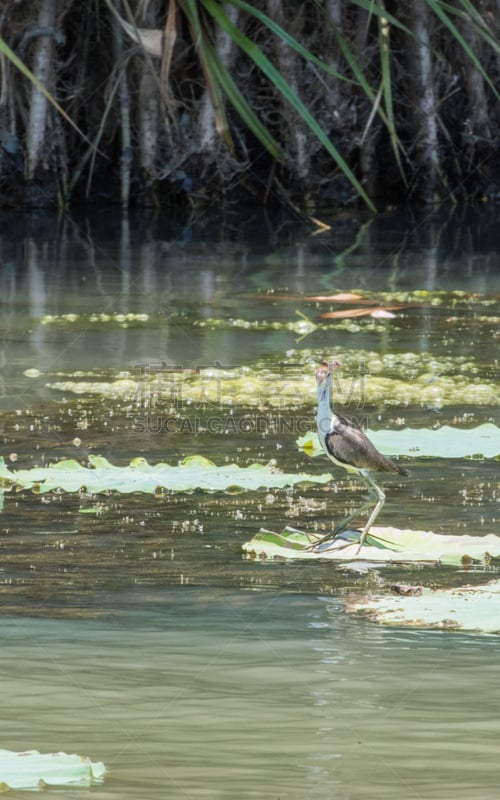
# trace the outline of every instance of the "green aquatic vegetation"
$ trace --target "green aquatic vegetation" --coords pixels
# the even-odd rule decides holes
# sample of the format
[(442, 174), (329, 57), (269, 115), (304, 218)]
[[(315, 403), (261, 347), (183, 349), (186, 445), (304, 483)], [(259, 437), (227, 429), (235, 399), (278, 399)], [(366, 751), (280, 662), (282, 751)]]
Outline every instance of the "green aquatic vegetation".
[(480, 293), (473, 293), (457, 290), (452, 291), (442, 290), (416, 290), (412, 291), (383, 292), (379, 296), (386, 302), (417, 303), (434, 306), (467, 307), (476, 305), (483, 306), (493, 306), (498, 304), (498, 298), (489, 297)]
[(322, 323), (321, 330), (335, 330), (355, 334), (359, 333), (368, 334), (368, 333), (377, 334), (386, 333), (389, 325), (392, 332), (396, 331), (400, 329), (394, 319), (377, 319), (369, 317), (357, 319), (342, 319), (336, 322)]
[[(472, 293), (459, 290), (410, 290), (388, 291), (370, 291), (355, 288), (348, 291), (354, 296), (349, 304), (356, 306), (356, 295), (364, 302), (369, 301), (382, 305), (387, 305), (396, 303), (405, 305), (459, 307), (469, 307), (473, 305), (477, 305), (485, 307), (498, 305), (498, 298), (485, 295), (481, 293)], [(330, 301), (327, 294), (322, 301), (336, 303), (334, 290)], [(310, 298), (314, 301), (318, 298)]]
[(497, 406), (500, 401), (498, 386), (488, 375), (488, 368), (479, 364), (473, 357), (454, 355), (446, 356), (409, 352), (381, 354), (375, 351), (341, 349), (337, 347), (328, 350), (291, 349), (284, 353), (263, 358), (247, 366), (209, 366), (175, 372), (153, 366), (138, 373), (117, 373), (114, 380), (96, 371), (94, 379), (79, 373), (68, 373), (65, 380), (52, 380), (64, 376), (60, 374), (45, 375), (49, 387), (60, 392), (101, 397), (127, 403), (132, 407), (155, 409), (208, 407), (229, 409), (240, 407), (259, 409), (312, 409), (316, 402), (316, 389), (313, 375), (314, 367), (326, 357), (340, 358), (343, 368), (336, 376), (334, 389), (338, 403), (360, 408), (368, 406), (414, 406), (437, 408), (454, 405)]
[(130, 312), (124, 313), (115, 312), (111, 313), (107, 312), (98, 312), (100, 313), (84, 314), (69, 313), (57, 315), (45, 315), (40, 319), (41, 325), (67, 325), (87, 327), (89, 325), (101, 324), (110, 325), (117, 325), (121, 327), (126, 327), (141, 324), (150, 321), (150, 315), (145, 313), (134, 313)]
[(489, 324), (496, 329), (499, 324), (500, 326), (500, 317), (493, 315), (487, 315), (475, 313), (471, 315), (466, 315), (447, 317), (446, 322), (450, 325), (457, 324), (463, 326), (464, 328), (469, 328), (471, 324), (478, 323), (485, 324)]
[(320, 326), (310, 320), (301, 314), (301, 319), (291, 322), (260, 320), (247, 320), (239, 318), (207, 318), (195, 321), (194, 324), (196, 327), (207, 328), (213, 330), (229, 330), (234, 329), (256, 331), (285, 330), (304, 336), (317, 330)]
[[(389, 455), (397, 454), (408, 457), (459, 458), (495, 458), (500, 456), (500, 429), (492, 423), (485, 423), (474, 428), (466, 429), (449, 426), (443, 426), (437, 429), (416, 428), (405, 428), (398, 430), (387, 430), (365, 431), (378, 450)], [(313, 456), (324, 454), (315, 431), (309, 431), (297, 440), (297, 446)]]
[(318, 295), (307, 295), (288, 293), (276, 293), (273, 289), (257, 296), (262, 300), (268, 300), (274, 303), (283, 302), (287, 303), (301, 301), (315, 304), (318, 308), (323, 308), (327, 305), (333, 305), (346, 309), (346, 315), (354, 308), (362, 307), (366, 313), (370, 313), (370, 306), (379, 307), (389, 307), (396, 304), (402, 308), (413, 306), (419, 308), (442, 307), (472, 310), (475, 307), (488, 308), (498, 306), (499, 300), (498, 296), (492, 296), (481, 293), (473, 293), (457, 290), (418, 290), (374, 291), (354, 288), (350, 289), (333, 287), (331, 290)]
[[(233, 329), (253, 331), (269, 331), (274, 330), (289, 331), (298, 335), (302, 339), (318, 330), (340, 330), (352, 333), (364, 332), (377, 333), (385, 332), (387, 328), (386, 321), (371, 319), (356, 320), (346, 319), (333, 323), (315, 323), (300, 312), (297, 312), (301, 319), (294, 321), (289, 321), (247, 320), (239, 318), (208, 318), (194, 322), (195, 326), (215, 330), (229, 330)], [(391, 319), (391, 329), (394, 330), (394, 324)]]
[(500, 581), (496, 580), (481, 586), (466, 586), (450, 589), (436, 589), (422, 588), (417, 593), (403, 596), (385, 595), (377, 597), (364, 598), (352, 596), (347, 605), (347, 610), (354, 615), (367, 617), (371, 620), (382, 624), (426, 628), (457, 629), (490, 633), (500, 633)]
[(365, 544), (359, 553), (359, 536), (353, 536), (352, 543), (340, 538), (332, 542), (325, 542), (316, 549), (313, 547), (320, 537), (316, 534), (287, 527), (279, 533), (262, 529), (249, 541), (243, 544), (243, 551), (253, 558), (287, 558), (309, 560), (326, 560), (346, 562), (358, 561), (371, 562), (377, 566), (386, 563), (424, 563), (462, 566), (465, 561), (470, 562), (484, 563), (490, 559), (500, 557), (500, 536), (489, 534), (481, 537), (465, 535), (454, 536), (437, 534), (431, 531), (405, 530), (389, 527), (372, 527), (365, 540)]
[(273, 461), (266, 465), (254, 463), (244, 467), (234, 464), (218, 466), (203, 456), (196, 455), (185, 458), (180, 464), (174, 466), (164, 463), (152, 465), (143, 458), (133, 459), (127, 467), (115, 466), (101, 456), (89, 456), (87, 467), (73, 459), (66, 459), (44, 467), (35, 467), (30, 469), (12, 470), (0, 458), (0, 485), (7, 487), (19, 486), (41, 493), (57, 490), (94, 494), (115, 491), (121, 493), (142, 492), (160, 495), (164, 492), (191, 492), (197, 490), (211, 492), (222, 491), (228, 493), (256, 490), (263, 488), (282, 488), (296, 485), (323, 484), (332, 481), (329, 473), (317, 475), (281, 472)]

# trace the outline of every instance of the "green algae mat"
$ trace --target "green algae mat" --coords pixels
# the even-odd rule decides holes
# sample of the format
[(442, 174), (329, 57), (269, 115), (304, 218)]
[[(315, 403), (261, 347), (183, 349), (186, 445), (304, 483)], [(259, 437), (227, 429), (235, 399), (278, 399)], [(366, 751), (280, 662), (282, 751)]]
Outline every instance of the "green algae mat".
[[(336, 386), (339, 402), (346, 404), (378, 405), (389, 407), (413, 405), (436, 408), (461, 405), (498, 406), (500, 399), (494, 368), (470, 356), (436, 356), (431, 353), (419, 352), (387, 353), (382, 357), (377, 351), (331, 347), (327, 353), (322, 349), (291, 349), (277, 355), (267, 356), (242, 366), (220, 365), (198, 365), (193, 368), (151, 363), (131, 371), (42, 372), (34, 368), (24, 370), (25, 377), (44, 381), (47, 387), (58, 393), (104, 398), (142, 407), (145, 402), (161, 408), (178, 407), (180, 401), (187, 406), (203, 404), (220, 408), (277, 408), (290, 410), (315, 406), (316, 392), (313, 369), (327, 356), (341, 359), (344, 368)], [(277, 375), (280, 382), (280, 392), (276, 391)]]

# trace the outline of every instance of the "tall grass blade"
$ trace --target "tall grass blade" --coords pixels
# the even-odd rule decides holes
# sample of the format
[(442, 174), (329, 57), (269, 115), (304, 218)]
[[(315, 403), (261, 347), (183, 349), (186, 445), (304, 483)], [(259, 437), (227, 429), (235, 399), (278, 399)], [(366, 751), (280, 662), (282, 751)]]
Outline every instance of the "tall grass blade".
[(444, 10), (447, 4), (439, 2), (439, 0), (427, 0), (428, 5), (445, 25), (471, 61), (495, 95), (500, 101), (500, 95), (494, 83), (484, 69), (476, 55), (468, 43), (464, 38), (458, 29)]
[(91, 147), (94, 148), (95, 146), (85, 135), (48, 90), (36, 77), (18, 56), (14, 53), (0, 35), (0, 53), (3, 53), (20, 72), (39, 90), (54, 107), (58, 112)]
[(311, 113), (302, 102), (294, 90), (274, 66), (260, 48), (236, 27), (232, 23), (224, 12), (221, 6), (213, 0), (202, 0), (204, 6), (218, 24), (230, 35), (233, 40), (254, 62), (296, 111), (329, 153), (342, 171), (353, 187), (372, 211), (376, 212), (375, 206), (350, 168)]
[(192, 38), (198, 54), (214, 110), (216, 129), (230, 147), (234, 146), (226, 116), (224, 104), (224, 97), (213, 69), (213, 46), (208, 40), (198, 12), (198, 6), (196, 0), (181, 0), (180, 4), (189, 22)]
[(406, 180), (401, 162), (399, 148), (399, 140), (397, 135), (394, 115), (391, 70), (390, 29), (388, 20), (384, 17), (379, 17), (379, 41), (381, 65), (381, 84), (387, 121), (386, 126), (389, 134), (391, 145), (398, 168), (404, 182), (406, 185)]
[(379, 3), (374, 0), (351, 0), (351, 3), (358, 6), (371, 15), (372, 14), (387, 20), (392, 25), (400, 29), (409, 35), (412, 35), (411, 30), (395, 16), (386, 10), (383, 3)]
[(477, 9), (472, 4), (469, 0), (458, 0), (463, 8), (463, 12), (459, 9), (444, 3), (441, 4), (444, 10), (451, 14), (457, 15), (463, 18), (464, 12), (467, 17), (467, 23), (471, 25), (477, 34), (485, 40), (498, 56), (500, 53), (500, 42), (495, 37)]
[(332, 68), (322, 60), (318, 58), (309, 50), (302, 45), (289, 33), (271, 18), (259, 9), (242, 0), (227, 0), (234, 6), (240, 8), (258, 19), (271, 31), (280, 38), (306, 60), (309, 61), (322, 70), (330, 74), (343, 82), (354, 84), (353, 80), (340, 73)]
[(255, 113), (235, 83), (229, 71), (221, 62), (214, 48), (207, 44), (205, 50), (206, 64), (211, 73), (213, 79), (215, 79), (243, 121), (273, 157), (278, 161), (282, 159), (282, 154), (279, 145)]

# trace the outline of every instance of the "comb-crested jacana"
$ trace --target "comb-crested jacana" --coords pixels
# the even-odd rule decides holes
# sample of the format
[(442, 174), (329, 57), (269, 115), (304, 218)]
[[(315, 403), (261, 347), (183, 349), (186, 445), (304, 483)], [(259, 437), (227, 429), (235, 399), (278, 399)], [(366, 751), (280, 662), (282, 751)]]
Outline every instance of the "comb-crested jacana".
[(361, 548), (385, 501), (385, 495), (371, 476), (371, 472), (387, 472), (407, 476), (409, 472), (379, 452), (360, 427), (355, 423), (336, 413), (331, 402), (332, 371), (342, 365), (337, 361), (325, 362), (315, 371), (318, 394), (317, 421), (317, 431), (319, 439), (328, 458), (337, 465), (352, 473), (357, 473), (363, 481), (368, 490), (371, 499), (349, 516), (329, 534), (313, 545), (316, 547), (323, 542), (333, 538), (346, 529), (351, 520), (369, 509), (373, 508), (360, 537), (358, 553)]

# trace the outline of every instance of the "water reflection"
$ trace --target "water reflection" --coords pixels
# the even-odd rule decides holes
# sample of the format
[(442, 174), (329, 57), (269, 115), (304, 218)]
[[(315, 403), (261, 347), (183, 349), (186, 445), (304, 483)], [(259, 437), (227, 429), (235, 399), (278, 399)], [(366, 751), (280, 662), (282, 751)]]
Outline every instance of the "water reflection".
[(0, 216), (0, 286), (3, 305), (9, 308), (24, 301), (33, 319), (63, 308), (72, 296), (91, 310), (97, 296), (108, 307), (132, 309), (130, 303), (147, 298), (149, 310), (161, 308), (165, 301), (177, 299), (203, 303), (232, 299), (227, 293), (253, 289), (281, 289), (308, 294), (322, 278), (360, 278), (359, 287), (389, 289), (404, 285), (428, 290), (457, 288), (477, 292), (495, 292), (499, 287), (498, 253), (500, 248), (499, 209), (492, 207), (479, 210), (457, 210), (451, 215), (429, 215), (418, 218), (397, 214), (366, 220), (353, 214), (326, 220), (331, 227), (320, 236), (311, 221), (279, 218), (265, 225), (263, 216), (224, 222), (207, 215), (183, 225), (159, 215), (122, 216), (112, 211), (60, 217), (40, 211), (22, 215), (4, 211)]
[[(499, 291), (500, 210), (491, 208), (418, 219), (395, 215), (368, 220), (351, 214), (328, 220), (332, 229), (317, 235), (311, 222), (278, 217), (272, 225), (269, 219), (217, 220), (207, 216), (186, 225), (158, 216), (123, 216), (113, 211), (61, 218), (39, 211), (24, 215), (3, 212), (0, 216), (0, 296), (2, 300), (2, 344), (7, 380), (14, 380), (19, 368), (55, 369), (128, 368), (147, 358), (187, 364), (229, 360), (243, 363), (255, 354), (255, 346), (242, 331), (217, 330), (210, 334), (181, 321), (223, 316), (282, 321), (296, 319), (302, 295), (344, 290), (455, 289), (492, 294)], [(87, 321), (59, 331), (42, 323), (44, 316), (71, 313), (90, 315), (94, 313), (146, 313), (152, 318), (148, 326), (114, 326), (111, 335)], [(399, 347), (416, 347), (424, 351), (436, 346), (436, 321), (424, 313), (418, 319), (418, 342), (412, 329), (401, 333)], [(292, 332), (257, 335), (260, 352), (285, 349), (297, 341)], [(266, 291), (289, 293), (291, 302), (265, 300)], [(358, 343), (365, 347), (369, 338), (360, 334)], [(471, 338), (469, 334), (460, 345), (460, 351)], [(347, 341), (345, 334), (339, 333), (338, 342)]]

